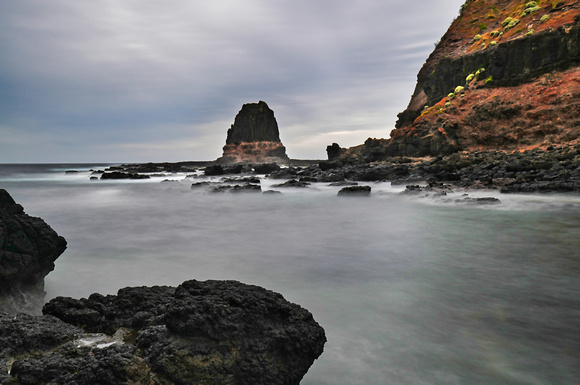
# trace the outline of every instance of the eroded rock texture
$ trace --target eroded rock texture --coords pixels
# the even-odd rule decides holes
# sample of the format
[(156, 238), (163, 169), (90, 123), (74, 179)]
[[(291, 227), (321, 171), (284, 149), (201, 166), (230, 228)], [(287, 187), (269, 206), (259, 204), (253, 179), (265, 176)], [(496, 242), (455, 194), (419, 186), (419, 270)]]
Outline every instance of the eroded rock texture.
[(297, 385), (313, 363), (322, 353), (326, 339), (324, 331), (307, 310), (284, 299), (281, 295), (257, 286), (248, 285), (235, 281), (199, 281), (191, 280), (177, 287), (135, 287), (122, 289), (115, 295), (92, 294), (88, 299), (56, 298), (47, 303), (42, 317), (20, 315), (16, 317), (0, 314), (0, 367), (0, 384), (198, 384)]
[(38, 309), (44, 298), (44, 277), (54, 269), (54, 261), (65, 251), (67, 243), (65, 239), (57, 234), (44, 220), (27, 215), (21, 205), (17, 204), (6, 190), (0, 189), (0, 311), (7, 311), (11, 312), (20, 311), (33, 312)]
[(264, 101), (257, 103), (244, 104), (235, 118), (234, 123), (228, 131), (222, 157), (217, 160), (221, 163), (237, 163), (239, 162), (252, 163), (283, 162), (288, 160), (285, 148), (280, 140), (278, 126), (273, 112)]

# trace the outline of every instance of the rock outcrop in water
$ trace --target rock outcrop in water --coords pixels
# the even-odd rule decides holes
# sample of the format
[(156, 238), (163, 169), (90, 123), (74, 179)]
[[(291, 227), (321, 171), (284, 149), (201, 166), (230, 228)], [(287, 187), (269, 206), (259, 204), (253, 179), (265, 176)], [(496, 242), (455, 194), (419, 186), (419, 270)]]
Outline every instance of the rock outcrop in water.
[(216, 161), (220, 163), (237, 163), (241, 162), (248, 163), (284, 162), (289, 160), (285, 148), (280, 140), (278, 126), (273, 112), (264, 101), (257, 103), (244, 104), (235, 118), (234, 124), (230, 128), (227, 133), (226, 144), (223, 148), (223, 156)]
[(22, 311), (31, 312), (38, 311), (44, 298), (44, 277), (55, 268), (54, 262), (66, 249), (67, 243), (65, 239), (57, 234), (50, 226), (40, 218), (32, 217), (26, 214), (22, 206), (16, 203), (6, 190), (0, 189), (0, 311)]
[(314, 361), (322, 352), (326, 340), (324, 331), (307, 310), (286, 301), (281, 295), (262, 288), (233, 281), (187, 281), (177, 287), (138, 287), (121, 289), (116, 296), (93, 294), (88, 299), (56, 298), (45, 305), (43, 318), (20, 315), (16, 317), (0, 314), (0, 364), (6, 369), (0, 370), (0, 384), (166, 384), (206, 384), (297, 385)]

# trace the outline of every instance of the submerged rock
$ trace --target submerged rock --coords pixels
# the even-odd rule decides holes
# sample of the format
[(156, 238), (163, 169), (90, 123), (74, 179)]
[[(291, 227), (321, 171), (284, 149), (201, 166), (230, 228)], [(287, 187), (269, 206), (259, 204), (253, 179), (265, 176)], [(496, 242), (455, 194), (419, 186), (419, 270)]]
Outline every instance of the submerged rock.
[(371, 187), (369, 186), (350, 186), (342, 188), (337, 195), (340, 196), (370, 196), (371, 191)]
[(45, 294), (44, 289), (44, 277), (55, 268), (54, 262), (66, 249), (67, 243), (65, 239), (57, 234), (44, 220), (27, 215), (21, 205), (17, 204), (6, 190), (0, 189), (0, 311), (13, 312), (17, 311), (34, 312), (39, 310)]

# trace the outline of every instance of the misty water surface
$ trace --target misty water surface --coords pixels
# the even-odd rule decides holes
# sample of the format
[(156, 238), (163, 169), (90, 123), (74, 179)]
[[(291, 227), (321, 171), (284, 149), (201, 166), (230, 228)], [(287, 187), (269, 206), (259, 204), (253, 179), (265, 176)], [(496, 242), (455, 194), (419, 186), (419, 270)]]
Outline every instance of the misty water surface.
[[(326, 331), (328, 340), (324, 354), (316, 361), (301, 384), (576, 384), (580, 376), (580, 196), (505, 196), (490, 192), (475, 193), (481, 196), (498, 196), (503, 204), (483, 207), (451, 203), (463, 193), (448, 197), (450, 202), (398, 195), (403, 188), (385, 183), (374, 184), (371, 198), (337, 198), (338, 188), (316, 183), (306, 190), (279, 189), (284, 194), (213, 194), (189, 190), (193, 180), (182, 175), (170, 177), (181, 181), (161, 183), (162, 178), (133, 182), (89, 181), (86, 173), (65, 176), (61, 167), (48, 172), (2, 173), (0, 187), (8, 190), (30, 215), (41, 217), (69, 242), (68, 250), (56, 261), (56, 268), (46, 279), (47, 298), (59, 296), (85, 297), (94, 292), (114, 294), (120, 287), (142, 285), (177, 285), (188, 279), (233, 279), (266, 287), (309, 309)], [(263, 180), (263, 189), (280, 181)]]

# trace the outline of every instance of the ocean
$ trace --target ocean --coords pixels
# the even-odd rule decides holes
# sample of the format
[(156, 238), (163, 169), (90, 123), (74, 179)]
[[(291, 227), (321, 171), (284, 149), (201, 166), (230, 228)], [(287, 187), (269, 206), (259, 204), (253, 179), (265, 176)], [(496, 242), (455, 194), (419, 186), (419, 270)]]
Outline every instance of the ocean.
[[(232, 279), (265, 287), (308, 309), (325, 329), (328, 340), (323, 355), (312, 365), (301, 385), (514, 384), (580, 384), (580, 195), (504, 195), (494, 191), (456, 192), (440, 197), (401, 194), (405, 187), (373, 182), (371, 197), (337, 197), (338, 188), (317, 182), (306, 188), (274, 188), (283, 194), (215, 193), (190, 189), (191, 184), (208, 179), (197, 175), (176, 174), (158, 175), (146, 180), (90, 180), (91, 169), (103, 169), (107, 165), (4, 165), (0, 165), (0, 188), (5, 188), (29, 215), (41, 217), (68, 241), (68, 248), (56, 262), (56, 269), (46, 277), (47, 300), (56, 296), (86, 297), (92, 293), (113, 294), (124, 286), (177, 285), (186, 280)], [(497, 197), (501, 204), (479, 206), (464, 198), (469, 197)], [(262, 191), (284, 180), (261, 179)]]

